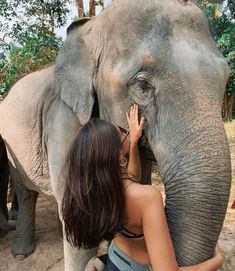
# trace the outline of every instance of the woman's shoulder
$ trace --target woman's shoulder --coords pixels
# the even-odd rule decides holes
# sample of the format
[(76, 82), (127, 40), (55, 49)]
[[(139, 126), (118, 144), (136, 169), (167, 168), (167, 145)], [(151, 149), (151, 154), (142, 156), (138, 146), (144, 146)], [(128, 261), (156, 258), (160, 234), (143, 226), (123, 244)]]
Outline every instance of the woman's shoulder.
[(131, 183), (127, 185), (126, 194), (126, 207), (127, 215), (129, 220), (129, 224), (137, 225), (142, 225), (143, 221), (143, 218), (148, 211), (151, 206), (158, 206), (158, 210), (160, 210), (164, 209), (164, 206), (162, 197), (160, 192), (155, 185), (144, 185), (136, 183)]
[(142, 205), (146, 205), (150, 203), (151, 202), (158, 203), (160, 200), (162, 203), (163, 199), (161, 193), (157, 188), (156, 186), (152, 185), (145, 185), (137, 183), (131, 183), (128, 188), (127, 191), (127, 197), (131, 198), (134, 201), (141, 204)]

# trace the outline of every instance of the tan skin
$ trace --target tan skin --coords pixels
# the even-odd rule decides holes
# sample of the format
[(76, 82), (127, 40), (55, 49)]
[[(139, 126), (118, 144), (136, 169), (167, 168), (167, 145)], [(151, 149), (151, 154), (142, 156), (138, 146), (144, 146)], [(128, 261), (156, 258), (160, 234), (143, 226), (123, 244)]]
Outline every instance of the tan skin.
[[(144, 119), (138, 120), (138, 105), (131, 106), (130, 114), (126, 113), (127, 120), (130, 131), (130, 143), (127, 139), (123, 142), (120, 156), (120, 160), (127, 152), (130, 147), (129, 160), (127, 168), (123, 167), (121, 169), (124, 175), (129, 175), (134, 181), (126, 179), (124, 181), (126, 197), (126, 205), (125, 212), (127, 222), (125, 227), (136, 234), (144, 233), (144, 237), (141, 238), (129, 239), (119, 233), (118, 232), (113, 240), (116, 245), (125, 253), (134, 260), (142, 264), (151, 264), (153, 271), (214, 271), (218, 269), (222, 266), (223, 260), (218, 245), (216, 247), (214, 257), (202, 263), (190, 266), (178, 267), (172, 242), (170, 236), (164, 209), (163, 199), (160, 192), (154, 187), (150, 185), (142, 185), (137, 183), (141, 177), (141, 170), (138, 146), (138, 141), (142, 134)], [(121, 141), (126, 136), (120, 132), (120, 133)]]

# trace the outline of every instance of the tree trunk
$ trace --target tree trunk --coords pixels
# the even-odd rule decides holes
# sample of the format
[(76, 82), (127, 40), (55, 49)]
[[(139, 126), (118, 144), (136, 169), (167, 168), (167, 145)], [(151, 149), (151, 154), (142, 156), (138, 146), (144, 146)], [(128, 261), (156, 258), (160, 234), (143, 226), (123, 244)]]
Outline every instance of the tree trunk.
[(76, 4), (78, 13), (78, 17), (80, 18), (85, 17), (84, 7), (83, 4), (83, 0), (76, 0)]
[(226, 91), (224, 94), (224, 99), (223, 103), (222, 112), (223, 121), (227, 122), (228, 118), (228, 96)]
[(89, 15), (90, 17), (95, 16), (95, 0), (89, 0)]
[(152, 161), (146, 159), (141, 156), (141, 178), (140, 183), (145, 184), (150, 184), (152, 183), (151, 180), (152, 165)]
[(233, 91), (233, 92), (230, 96), (228, 100), (228, 108), (227, 121), (232, 121), (232, 116), (233, 106), (235, 102), (235, 91)]
[(232, 91), (234, 92), (230, 95), (229, 96), (227, 92), (225, 92), (224, 97), (223, 107), (222, 112), (223, 119), (225, 122), (232, 121), (232, 116), (233, 106), (235, 102), (235, 91)]

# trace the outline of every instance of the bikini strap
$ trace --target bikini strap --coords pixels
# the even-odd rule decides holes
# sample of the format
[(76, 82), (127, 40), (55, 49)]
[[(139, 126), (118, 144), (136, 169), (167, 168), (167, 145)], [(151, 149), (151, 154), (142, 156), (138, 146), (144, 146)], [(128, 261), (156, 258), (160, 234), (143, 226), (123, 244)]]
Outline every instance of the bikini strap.
[(120, 230), (119, 233), (128, 238), (139, 238), (144, 236), (144, 234), (137, 234), (132, 232), (123, 226), (119, 227), (121, 228), (121, 232)]

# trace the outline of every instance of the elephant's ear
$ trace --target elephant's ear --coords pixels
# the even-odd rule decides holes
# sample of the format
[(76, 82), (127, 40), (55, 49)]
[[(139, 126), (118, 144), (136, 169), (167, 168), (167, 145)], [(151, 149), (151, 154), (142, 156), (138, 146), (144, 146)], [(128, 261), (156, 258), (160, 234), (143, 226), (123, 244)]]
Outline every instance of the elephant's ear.
[(73, 111), (77, 116), (79, 121), (82, 125), (89, 121), (92, 113), (94, 102), (93, 77), (94, 64), (86, 43), (86, 35), (88, 35), (92, 27), (88, 18), (74, 22), (67, 29), (68, 36), (58, 55), (55, 66), (55, 91), (60, 97)]

